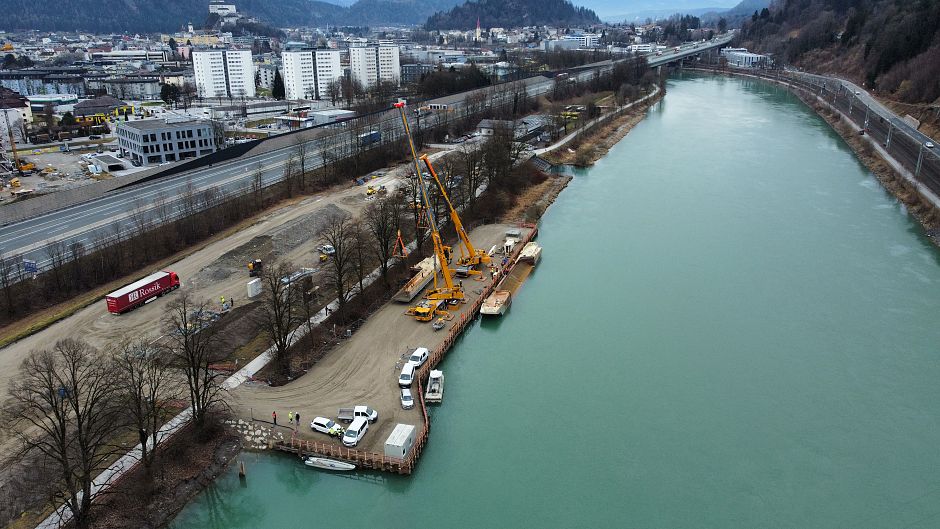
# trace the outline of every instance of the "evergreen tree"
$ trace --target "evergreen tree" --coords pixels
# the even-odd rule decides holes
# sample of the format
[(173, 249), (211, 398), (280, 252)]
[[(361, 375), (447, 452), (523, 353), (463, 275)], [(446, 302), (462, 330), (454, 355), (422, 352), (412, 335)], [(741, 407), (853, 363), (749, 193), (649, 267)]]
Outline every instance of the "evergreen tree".
[(278, 68), (276, 69), (274, 78), (272, 86), (272, 95), (275, 99), (280, 100), (285, 99), (285, 86)]

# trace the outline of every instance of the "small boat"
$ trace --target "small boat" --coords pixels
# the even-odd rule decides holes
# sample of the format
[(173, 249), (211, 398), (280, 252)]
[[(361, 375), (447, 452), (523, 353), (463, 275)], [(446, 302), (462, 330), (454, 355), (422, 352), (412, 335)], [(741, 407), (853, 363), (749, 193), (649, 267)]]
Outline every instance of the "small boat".
[(345, 471), (355, 470), (356, 465), (345, 462), (322, 457), (312, 456), (308, 456), (303, 459), (305, 465), (326, 470)]
[(486, 298), (481, 306), (480, 313), (484, 315), (495, 315), (499, 316), (503, 315), (511, 304), (511, 292), (507, 290), (496, 290)]
[(525, 245), (520, 253), (518, 260), (521, 262), (527, 262), (534, 266), (537, 264), (540, 259), (542, 248), (535, 242), (530, 242)]
[(443, 372), (439, 370), (431, 370), (429, 376), (428, 384), (425, 396), (425, 402), (434, 403), (438, 403), (442, 402), (443, 394)]

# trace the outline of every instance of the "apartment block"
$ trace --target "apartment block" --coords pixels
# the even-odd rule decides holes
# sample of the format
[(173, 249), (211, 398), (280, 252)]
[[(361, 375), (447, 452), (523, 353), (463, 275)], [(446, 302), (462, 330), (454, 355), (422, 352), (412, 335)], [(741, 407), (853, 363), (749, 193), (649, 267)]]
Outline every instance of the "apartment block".
[(290, 99), (329, 99), (329, 87), (343, 76), (343, 71), (340, 61), (340, 54), (339, 50), (323, 49), (302, 49), (283, 52), (281, 57), (283, 79), (285, 86), (285, 98)]
[(231, 97), (236, 98), (256, 96), (255, 86), (254, 67), (250, 50), (212, 49), (214, 50), (202, 50), (193, 52), (193, 61), (196, 86), (200, 97), (210, 98), (217, 97)]
[(218, 149), (211, 124), (205, 121), (182, 119), (146, 119), (148, 120), (120, 121), (117, 127), (116, 134), (121, 152), (127, 157), (144, 165), (154, 165), (166, 162), (173, 162), (210, 154)]
[(367, 89), (373, 87), (379, 82), (388, 82), (400, 86), (401, 74), (399, 51), (399, 46), (377, 45), (379, 46), (353, 47), (349, 48), (349, 63), (351, 79), (358, 82)]

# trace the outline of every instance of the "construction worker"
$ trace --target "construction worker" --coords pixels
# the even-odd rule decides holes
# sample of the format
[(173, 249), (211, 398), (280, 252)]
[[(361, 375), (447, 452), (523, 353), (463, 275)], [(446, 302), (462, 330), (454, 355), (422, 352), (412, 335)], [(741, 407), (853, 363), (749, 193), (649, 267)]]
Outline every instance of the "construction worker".
[(289, 411), (288, 416), (288, 424), (293, 424), (294, 420), (293, 415), (294, 417), (294, 415), (293, 411)]
[(224, 306), (225, 304), (225, 300), (224, 296), (221, 296), (220, 301), (221, 305)]

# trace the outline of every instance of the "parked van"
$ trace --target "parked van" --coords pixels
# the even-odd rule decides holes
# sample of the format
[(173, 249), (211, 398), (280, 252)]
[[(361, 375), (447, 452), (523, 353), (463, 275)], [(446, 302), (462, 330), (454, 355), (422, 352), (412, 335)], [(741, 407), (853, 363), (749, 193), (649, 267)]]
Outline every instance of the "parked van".
[(362, 417), (357, 417), (345, 431), (342, 438), (343, 444), (348, 447), (354, 447), (361, 441), (367, 431), (369, 426), (369, 421)]
[(399, 386), (402, 388), (410, 388), (412, 385), (415, 373), (416, 366), (411, 363), (406, 363), (403, 367), (401, 373), (399, 377)]
[(409, 363), (419, 367), (424, 364), (425, 361), (427, 361), (429, 354), (429, 350), (425, 347), (418, 347), (410, 356), (408, 362)]

